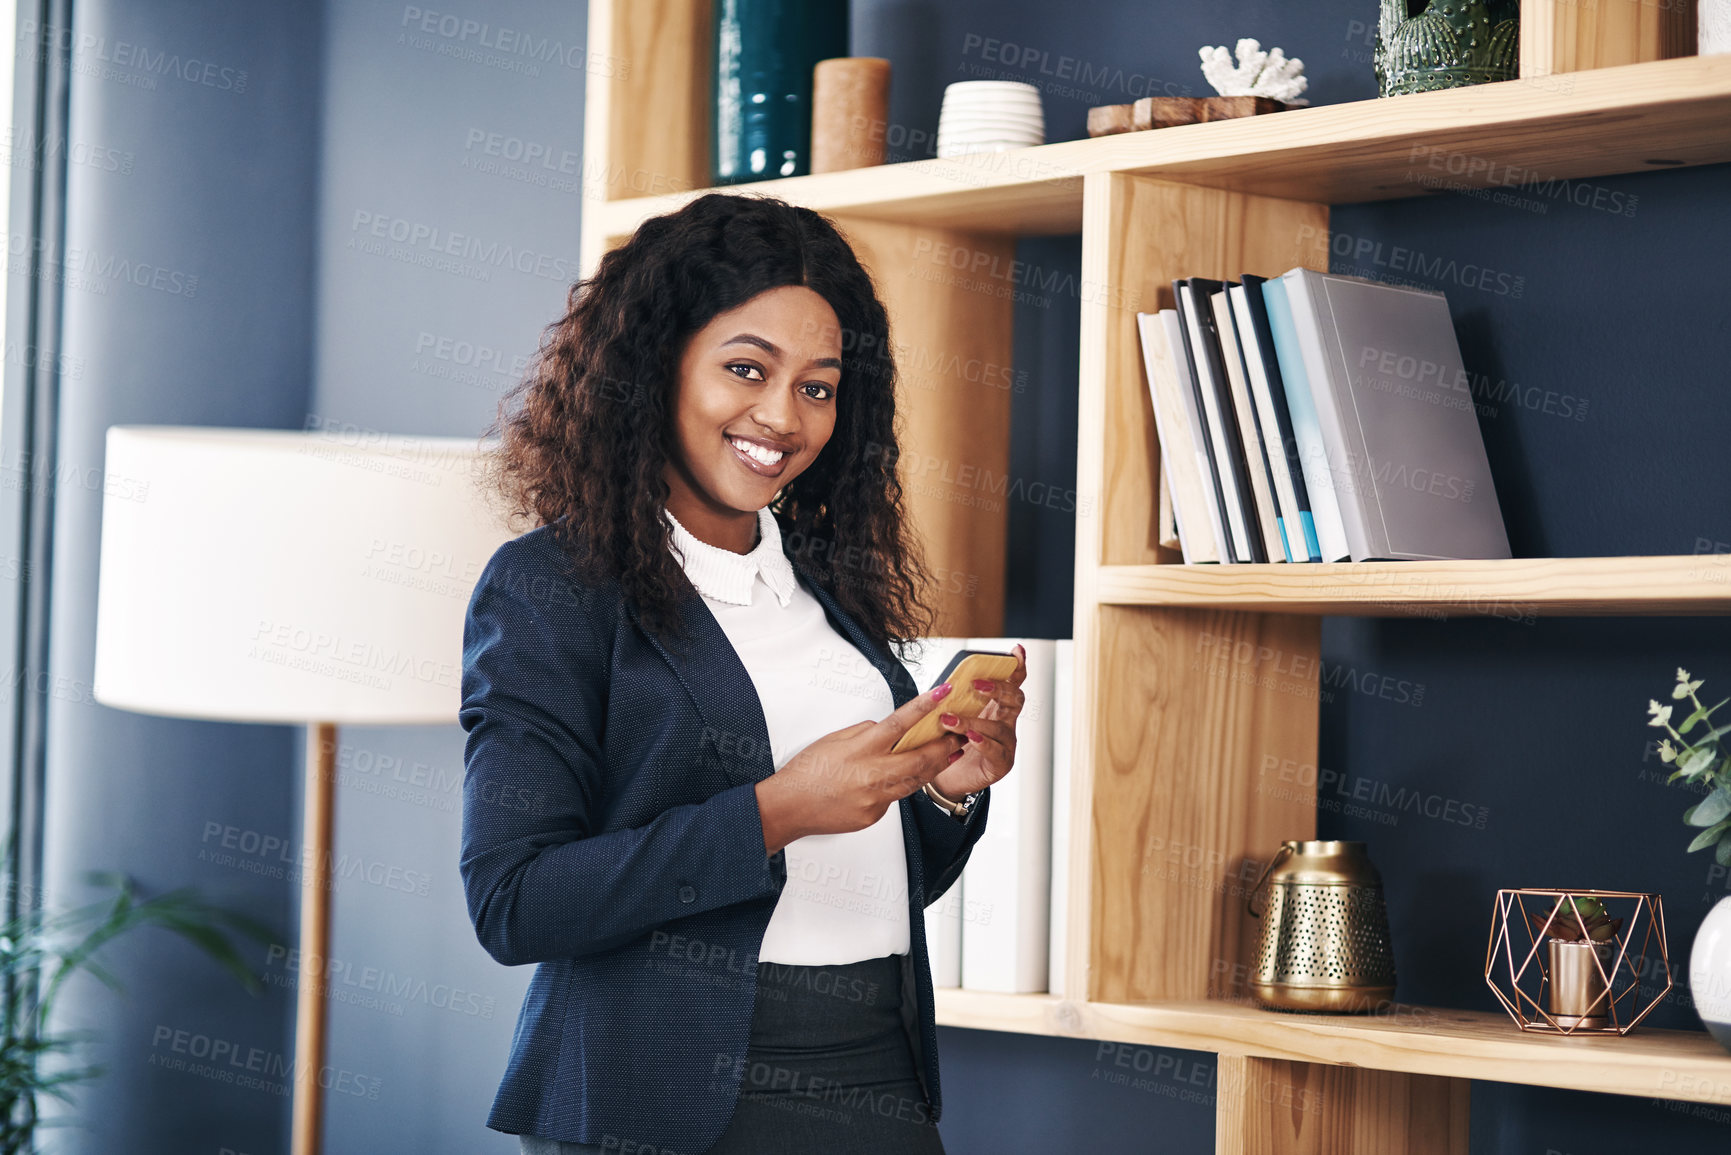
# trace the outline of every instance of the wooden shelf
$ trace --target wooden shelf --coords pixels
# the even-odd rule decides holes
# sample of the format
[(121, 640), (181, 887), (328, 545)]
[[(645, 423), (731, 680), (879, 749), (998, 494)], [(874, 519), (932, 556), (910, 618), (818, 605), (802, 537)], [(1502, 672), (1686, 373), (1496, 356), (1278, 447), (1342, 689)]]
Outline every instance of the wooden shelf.
[(1731, 555), (1269, 565), (1108, 565), (1097, 571), (1096, 602), (1107, 605), (1217, 608), (1266, 612), (1363, 616), (1482, 616), (1524, 621), (1536, 616), (1713, 615), (1731, 613)]
[[(1081, 140), (954, 160), (928, 160), (735, 186), (731, 191), (776, 195), (825, 212), (933, 226), (1031, 234), (1080, 232), (1083, 176), (1102, 172), (1151, 175), (1212, 188), (1331, 204), (1422, 195), (1437, 185), (1464, 188), (1582, 178), (1731, 160), (1731, 55), (1665, 60), (1397, 97), (1302, 109), (1273, 115)], [(697, 193), (596, 202), (587, 207), (606, 238), (624, 237), (645, 218), (676, 207)]]
[(1089, 1039), (1253, 1057), (1323, 1063), (1405, 1073), (1476, 1079), (1589, 1091), (1731, 1105), (1731, 1056), (1705, 1033), (1640, 1029), (1623, 1038), (1559, 1038), (1520, 1032), (1505, 1014), (1401, 1006), (1397, 1014), (1368, 1017), (1282, 1014), (1219, 1000), (1149, 1005), (1123, 1005), (1077, 1002), (1046, 994), (1005, 995), (949, 989), (936, 991), (938, 1023), (948, 1026)]

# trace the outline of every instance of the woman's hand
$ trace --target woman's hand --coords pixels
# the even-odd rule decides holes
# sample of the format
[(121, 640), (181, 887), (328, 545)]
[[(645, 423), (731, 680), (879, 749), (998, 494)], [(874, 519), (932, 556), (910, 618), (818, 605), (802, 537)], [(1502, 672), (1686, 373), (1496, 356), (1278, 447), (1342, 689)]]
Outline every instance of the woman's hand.
[(965, 737), (949, 733), (909, 751), (890, 753), (897, 740), (951, 691), (948, 683), (916, 696), (879, 722), (861, 722), (815, 740), (755, 787), (767, 853), (773, 854), (797, 838), (814, 834), (843, 833), (864, 829), (879, 820), (890, 806), (932, 781), (954, 759), (961, 759)]
[(1027, 675), (1025, 649), (1018, 643), (1013, 652), (1019, 661), (1015, 672), (1004, 682), (976, 681), (973, 688), (990, 699), (978, 715), (973, 718), (948, 714), (940, 719), (945, 729), (966, 739), (962, 757), (947, 764), (932, 782), (934, 789), (950, 800), (960, 802), (966, 794), (983, 790), (1009, 773), (1014, 763), (1016, 748), (1015, 724), (1025, 704), (1025, 695), (1020, 688)]

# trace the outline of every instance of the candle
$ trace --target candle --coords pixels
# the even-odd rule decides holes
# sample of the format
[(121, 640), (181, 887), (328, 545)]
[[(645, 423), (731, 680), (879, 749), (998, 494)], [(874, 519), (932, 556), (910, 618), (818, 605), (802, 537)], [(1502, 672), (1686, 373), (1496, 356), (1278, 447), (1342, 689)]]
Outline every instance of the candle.
[(811, 153), (811, 172), (820, 173), (884, 164), (887, 126), (890, 61), (881, 58), (849, 57), (820, 61), (814, 71), (813, 118)]

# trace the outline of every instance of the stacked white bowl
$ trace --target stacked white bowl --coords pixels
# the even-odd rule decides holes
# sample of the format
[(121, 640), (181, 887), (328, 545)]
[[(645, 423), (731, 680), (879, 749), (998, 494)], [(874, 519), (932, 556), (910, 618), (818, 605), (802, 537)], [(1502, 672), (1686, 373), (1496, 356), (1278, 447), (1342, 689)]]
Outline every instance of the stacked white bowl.
[(937, 156), (945, 158), (978, 152), (995, 152), (1044, 144), (1044, 121), (1039, 89), (1031, 84), (1002, 81), (966, 81), (951, 84), (946, 88), (941, 109), (937, 139)]

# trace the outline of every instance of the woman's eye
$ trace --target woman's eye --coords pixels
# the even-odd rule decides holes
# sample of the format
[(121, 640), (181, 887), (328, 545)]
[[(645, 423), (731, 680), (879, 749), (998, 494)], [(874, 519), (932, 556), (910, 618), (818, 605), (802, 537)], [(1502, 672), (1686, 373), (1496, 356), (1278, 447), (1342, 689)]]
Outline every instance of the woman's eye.
[(731, 363), (726, 366), (727, 370), (744, 379), (761, 381), (765, 379), (761, 370), (758, 366), (750, 363)]
[(835, 392), (834, 387), (822, 382), (810, 382), (801, 387), (816, 400), (827, 400), (833, 397)]

